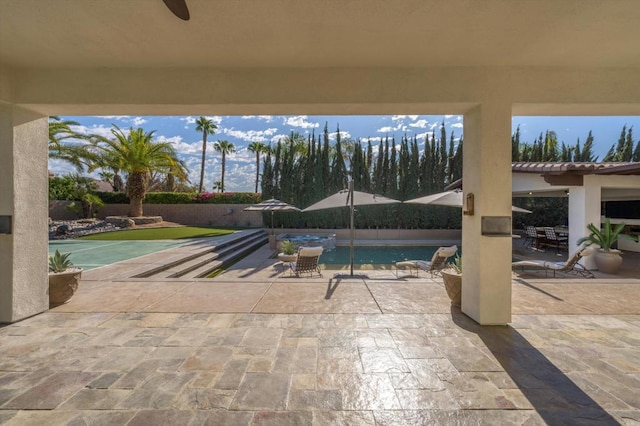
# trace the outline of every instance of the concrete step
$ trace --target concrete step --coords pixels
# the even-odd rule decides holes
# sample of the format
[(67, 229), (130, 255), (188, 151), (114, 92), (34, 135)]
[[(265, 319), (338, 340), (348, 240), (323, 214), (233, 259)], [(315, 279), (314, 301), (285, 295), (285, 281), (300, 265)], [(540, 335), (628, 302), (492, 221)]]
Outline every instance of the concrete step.
[(258, 238), (262, 236), (266, 237), (266, 233), (261, 229), (255, 230), (246, 230), (240, 231), (218, 238), (210, 238), (196, 239), (190, 244), (178, 248), (173, 251), (172, 259), (165, 262), (161, 262), (155, 266), (142, 270), (138, 269), (134, 275), (130, 275), (131, 278), (148, 278), (160, 274), (164, 271), (178, 267), (181, 264), (192, 261), (203, 256), (207, 256), (216, 251), (222, 251), (229, 246), (233, 246), (239, 242), (246, 239)]
[(263, 238), (257, 239), (248, 244), (238, 248), (238, 250), (230, 251), (210, 262), (199, 267), (199, 268), (191, 270), (179, 277), (182, 278), (203, 278), (217, 270), (226, 268), (227, 266), (244, 257), (268, 243), (268, 239), (266, 235)]
[(169, 271), (163, 271), (163, 275), (169, 278), (173, 278), (184, 277), (192, 271), (197, 270), (220, 258), (224, 258), (229, 254), (241, 251), (248, 246), (252, 246), (257, 241), (265, 240), (266, 235), (252, 235), (252, 236), (239, 240), (233, 244), (227, 245), (220, 249), (217, 248), (209, 253), (205, 253), (201, 256), (175, 266), (174, 268), (171, 268), (172, 272), (165, 275), (165, 273)]

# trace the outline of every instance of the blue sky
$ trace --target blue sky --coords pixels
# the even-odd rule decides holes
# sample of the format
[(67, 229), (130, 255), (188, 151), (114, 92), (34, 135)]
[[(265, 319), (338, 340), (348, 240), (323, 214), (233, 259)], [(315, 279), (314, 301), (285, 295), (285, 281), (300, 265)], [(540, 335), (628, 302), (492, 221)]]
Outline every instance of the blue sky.
[[(412, 138), (416, 134), (420, 140), (435, 130), (438, 137), (440, 124), (444, 119), (448, 137), (452, 131), (457, 140), (463, 133), (462, 116), (395, 115), (391, 116), (301, 116), (209, 116), (218, 127), (217, 133), (208, 137), (207, 157), (205, 173), (205, 189), (211, 191), (214, 182), (220, 180), (221, 166), (220, 154), (214, 151), (213, 142), (220, 140), (227, 140), (236, 146), (236, 153), (228, 155), (224, 188), (228, 191), (253, 191), (255, 183), (255, 155), (247, 150), (247, 145), (252, 142), (274, 143), (293, 131), (304, 134), (321, 133), (326, 122), (333, 139), (339, 124), (342, 137), (372, 141), (375, 145), (387, 135), (395, 137), (397, 142), (405, 134)], [(155, 130), (155, 139), (171, 142), (187, 165), (191, 182), (196, 185), (199, 180), (202, 140), (202, 133), (195, 130), (195, 121), (199, 116), (66, 116), (62, 119), (81, 123), (73, 129), (82, 133), (95, 133), (110, 137), (113, 123), (124, 129), (131, 127), (141, 127), (148, 131)], [(590, 130), (594, 132), (595, 143), (595, 153), (601, 160), (612, 144), (616, 143), (623, 125), (633, 126), (640, 136), (640, 117), (513, 117), (512, 124), (513, 131), (519, 124), (521, 131), (521, 141), (531, 143), (543, 132), (554, 129), (560, 141), (573, 146), (579, 137), (582, 143)], [(49, 169), (58, 175), (75, 172), (71, 166), (58, 160), (50, 160)]]

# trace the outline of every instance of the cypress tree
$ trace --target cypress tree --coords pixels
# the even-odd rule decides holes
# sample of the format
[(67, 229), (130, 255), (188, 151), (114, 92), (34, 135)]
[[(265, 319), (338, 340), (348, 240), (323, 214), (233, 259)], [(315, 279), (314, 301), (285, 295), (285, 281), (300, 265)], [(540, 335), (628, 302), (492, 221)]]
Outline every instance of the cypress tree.
[(387, 183), (387, 190), (386, 194), (392, 197), (397, 197), (398, 189), (398, 174), (397, 153), (395, 139), (393, 136), (391, 142), (391, 147), (389, 163), (389, 167)]
[(333, 159), (333, 163), (331, 169), (331, 180), (330, 180), (332, 188), (331, 192), (336, 192), (346, 188), (348, 177), (342, 149), (340, 132), (338, 126), (336, 134), (335, 155)]
[(372, 184), (372, 190), (377, 193), (381, 193), (383, 189), (383, 181), (382, 183), (383, 175), (382, 177), (384, 160), (383, 151), (384, 151), (382, 138), (381, 138), (378, 148), (376, 163), (374, 167), (373, 179)]
[(521, 161), (520, 134), (520, 126), (518, 125), (514, 134), (512, 134), (512, 162), (516, 162)]

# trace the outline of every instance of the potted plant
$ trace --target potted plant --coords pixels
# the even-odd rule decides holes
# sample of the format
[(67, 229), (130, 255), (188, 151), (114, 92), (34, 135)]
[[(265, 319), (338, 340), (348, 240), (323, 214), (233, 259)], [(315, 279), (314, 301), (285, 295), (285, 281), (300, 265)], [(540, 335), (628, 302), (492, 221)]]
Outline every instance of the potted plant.
[(49, 257), (49, 306), (52, 308), (68, 302), (77, 290), (81, 276), (82, 268), (73, 267), (73, 263), (69, 259), (70, 253), (63, 254), (56, 250), (55, 254)]
[(447, 267), (441, 271), (445, 287), (445, 288), (453, 306), (461, 307), (462, 278), (462, 260), (460, 255), (456, 255), (453, 262), (450, 262)]
[(606, 218), (601, 230), (592, 223), (587, 226), (591, 234), (578, 240), (578, 245), (586, 243), (586, 247), (593, 244), (600, 246), (594, 260), (599, 271), (610, 274), (616, 274), (622, 263), (621, 251), (611, 248), (620, 238), (627, 238), (636, 241), (635, 237), (621, 233), (625, 226), (624, 221), (613, 227), (608, 217)]
[(281, 248), (282, 252), (277, 255), (279, 259), (284, 262), (291, 262), (296, 260), (296, 254), (297, 248), (296, 244), (288, 240), (283, 240), (281, 243)]

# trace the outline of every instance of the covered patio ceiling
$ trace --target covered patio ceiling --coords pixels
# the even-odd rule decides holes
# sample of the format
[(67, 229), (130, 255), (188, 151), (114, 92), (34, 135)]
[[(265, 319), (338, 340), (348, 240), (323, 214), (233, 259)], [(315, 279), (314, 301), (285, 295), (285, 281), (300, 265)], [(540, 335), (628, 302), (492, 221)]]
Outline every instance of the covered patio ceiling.
[(640, 63), (637, 41), (640, 37), (640, 4), (634, 0), (603, 2), (541, 0), (534, 2), (451, 0), (354, 0), (348, 1), (274, 0), (269, 2), (186, 0), (192, 19), (184, 22), (173, 15), (161, 0), (130, 1), (42, 0), (0, 1), (0, 99), (45, 114), (191, 114), (195, 105), (202, 114), (394, 114), (403, 113), (462, 114), (479, 101), (499, 93), (511, 102), (513, 115), (624, 115), (640, 113), (635, 82)]
[(457, 67), (640, 67), (640, 54), (636, 45), (640, 37), (640, 8), (635, 0), (603, 1), (563, 0), (514, 1), (494, 0), (394, 0), (313, 0), (232, 1), (186, 0), (192, 18), (186, 22), (175, 17), (160, 0), (131, 1), (127, 0), (94, 1), (78, 0), (1, 0), (0, 5), (0, 60), (3, 65), (15, 68), (109, 68), (186, 67), (207, 68)]

